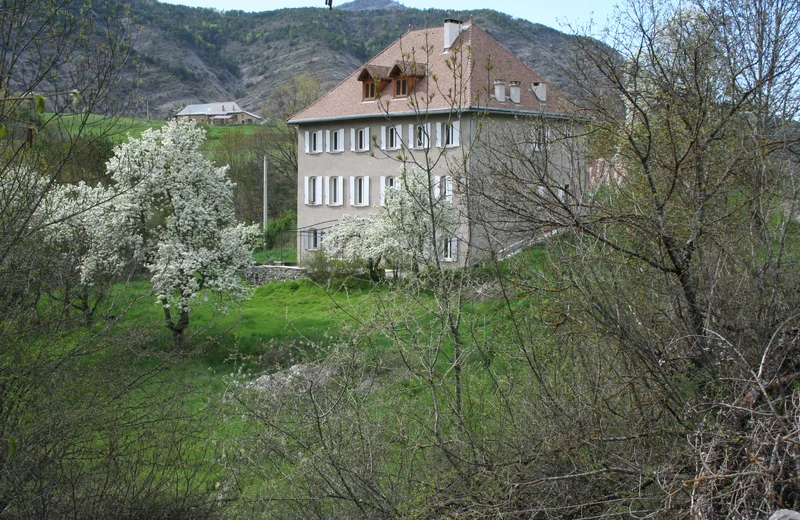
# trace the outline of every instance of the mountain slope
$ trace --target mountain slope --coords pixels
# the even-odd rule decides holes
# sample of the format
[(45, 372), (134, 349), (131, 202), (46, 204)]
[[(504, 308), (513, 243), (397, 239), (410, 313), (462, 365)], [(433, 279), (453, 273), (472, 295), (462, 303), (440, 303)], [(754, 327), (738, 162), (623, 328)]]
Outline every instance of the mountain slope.
[[(153, 116), (164, 117), (175, 105), (236, 99), (246, 110), (257, 111), (265, 104), (273, 90), (296, 74), (311, 72), (326, 89), (335, 85), (411, 27), (439, 27), (445, 18), (468, 20), (472, 14), (476, 23), (528, 65), (568, 93), (576, 91), (568, 80), (567, 71), (576, 39), (549, 27), (514, 18), (493, 10), (455, 11), (409, 9), (391, 0), (358, 0), (330, 10), (323, 8), (284, 9), (259, 13), (235, 11), (218, 12), (214, 10), (165, 4), (152, 0), (132, 0), (130, 12), (140, 27), (134, 46), (139, 63), (144, 65), (139, 95), (146, 101)], [(143, 101), (132, 115), (145, 115)]]

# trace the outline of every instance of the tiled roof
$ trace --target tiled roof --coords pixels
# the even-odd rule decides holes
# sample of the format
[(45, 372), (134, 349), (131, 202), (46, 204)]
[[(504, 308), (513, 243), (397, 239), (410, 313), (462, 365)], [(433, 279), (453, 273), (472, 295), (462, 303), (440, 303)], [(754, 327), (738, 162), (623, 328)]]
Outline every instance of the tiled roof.
[[(463, 26), (459, 39), (448, 51), (444, 51), (444, 32), (442, 27), (412, 31), (406, 33), (316, 102), (290, 118), (288, 123), (299, 123), (347, 117), (364, 117), (440, 110), (478, 108), (555, 113), (571, 112), (571, 104), (561, 92), (529, 68), (488, 34), (471, 22)], [(400, 66), (408, 77), (427, 70), (427, 74), (418, 80), (407, 98), (394, 98), (392, 84), (384, 87), (376, 100), (363, 101), (359, 78), (365, 69), (369, 72)], [(521, 84), (520, 104), (514, 103), (508, 97), (502, 103), (491, 97), (496, 79), (502, 79), (509, 83), (518, 80)], [(541, 102), (532, 89), (534, 83), (547, 83), (546, 102)]]
[(394, 74), (395, 75), (405, 76), (424, 77), (425, 73), (426, 73), (427, 63), (420, 63), (413, 61), (397, 61), (391, 69), (390, 75)]
[(368, 64), (360, 69), (359, 80), (363, 80), (370, 79), (374, 80), (379, 78), (384, 79), (388, 79), (392, 67), (385, 66), (381, 66), (372, 64)]
[(195, 115), (206, 115), (211, 116), (232, 114), (245, 112), (238, 105), (235, 101), (190, 105), (187, 106), (177, 114), (178, 116)]

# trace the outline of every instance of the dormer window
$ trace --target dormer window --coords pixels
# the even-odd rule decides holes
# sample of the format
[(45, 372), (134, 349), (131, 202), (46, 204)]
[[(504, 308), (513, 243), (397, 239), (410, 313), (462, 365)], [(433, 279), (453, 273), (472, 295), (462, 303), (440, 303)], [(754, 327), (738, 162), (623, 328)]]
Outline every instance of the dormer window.
[(395, 80), (395, 97), (406, 97), (408, 90), (408, 80), (405, 78), (399, 78)]
[(414, 61), (397, 61), (390, 71), (389, 76), (393, 79), (394, 87), (394, 97), (398, 98), (407, 97), (414, 88), (417, 82), (426, 76), (427, 65), (423, 63), (418, 63)]
[(363, 100), (370, 100), (375, 99), (376, 95), (376, 84), (372, 81), (365, 81), (363, 84)]
[(358, 79), (362, 84), (362, 100), (366, 101), (376, 99), (379, 93), (386, 87), (390, 80), (389, 75), (391, 68), (386, 66), (382, 66), (367, 64), (359, 74)]

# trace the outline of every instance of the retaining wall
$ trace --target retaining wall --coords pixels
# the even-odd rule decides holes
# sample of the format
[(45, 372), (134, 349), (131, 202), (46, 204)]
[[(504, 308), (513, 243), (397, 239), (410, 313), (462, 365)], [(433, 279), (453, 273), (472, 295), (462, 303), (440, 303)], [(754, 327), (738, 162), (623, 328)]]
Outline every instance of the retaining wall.
[(252, 285), (263, 285), (272, 282), (278, 281), (283, 282), (306, 277), (306, 272), (305, 268), (294, 266), (262, 265), (251, 267), (246, 270), (245, 275)]

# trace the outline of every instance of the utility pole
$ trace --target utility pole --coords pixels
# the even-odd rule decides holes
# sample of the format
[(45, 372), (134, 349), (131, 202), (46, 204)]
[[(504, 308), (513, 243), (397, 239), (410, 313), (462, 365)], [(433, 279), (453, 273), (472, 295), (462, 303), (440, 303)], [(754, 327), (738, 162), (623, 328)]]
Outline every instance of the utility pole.
[(265, 236), (268, 228), (268, 164), (267, 155), (264, 155), (263, 166), (263, 229)]

